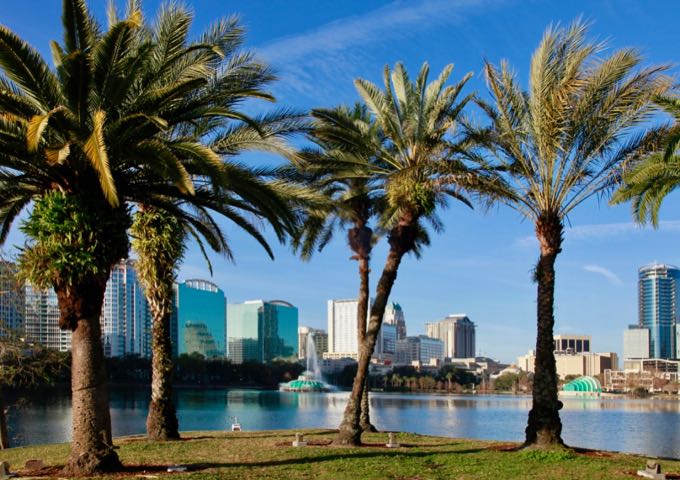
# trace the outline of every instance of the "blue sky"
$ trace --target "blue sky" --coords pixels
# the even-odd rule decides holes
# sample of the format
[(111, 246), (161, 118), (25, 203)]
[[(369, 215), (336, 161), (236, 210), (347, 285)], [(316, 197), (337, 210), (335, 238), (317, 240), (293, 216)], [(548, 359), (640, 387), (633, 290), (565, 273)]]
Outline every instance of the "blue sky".
[[(680, 58), (677, 43), (680, 12), (675, 2), (599, 1), (550, 2), (507, 0), (409, 1), (306, 1), (274, 0), (250, 2), (219, 0), (189, 0), (196, 14), (194, 29), (198, 33), (216, 17), (238, 13), (247, 27), (247, 46), (255, 49), (279, 71), (280, 80), (273, 88), (280, 105), (304, 109), (357, 101), (352, 81), (358, 76), (379, 82), (384, 66), (402, 60), (413, 73), (427, 60), (434, 76), (448, 63), (455, 63), (454, 81), (469, 71), (475, 74), (467, 90), (487, 94), (481, 71), (483, 58), (495, 63), (507, 58), (525, 83), (530, 56), (550, 22), (569, 22), (580, 15), (592, 22), (591, 36), (608, 42), (612, 49), (633, 46), (641, 49), (648, 63), (674, 63)], [(421, 260), (405, 259), (392, 295), (404, 308), (409, 334), (424, 334), (424, 323), (442, 318), (445, 314), (466, 312), (477, 325), (478, 353), (509, 361), (533, 347), (535, 335), (535, 288), (529, 275), (538, 253), (531, 224), (506, 207), (472, 210), (453, 204), (443, 215), (447, 231), (435, 237)], [(605, 199), (586, 202), (571, 217), (563, 252), (558, 261), (556, 297), (556, 332), (592, 334), (594, 350), (621, 352), (624, 327), (637, 321), (637, 267), (653, 261), (680, 264), (680, 220), (678, 195), (672, 194), (663, 206), (659, 231), (638, 228), (631, 222), (629, 206), (609, 207)], [(231, 303), (257, 298), (289, 300), (300, 308), (300, 324), (326, 328), (326, 299), (355, 297), (357, 288), (356, 264), (350, 260), (343, 234), (310, 262), (302, 263), (284, 246), (276, 248), (276, 261), (270, 261), (256, 243), (227, 224), (226, 229), (237, 257), (235, 265), (213, 256), (214, 280), (225, 292)], [(60, 37), (60, 1), (4, 2), (0, 20), (48, 56), (48, 40)], [(198, 249), (192, 247), (182, 268), (179, 279), (209, 276)], [(383, 243), (374, 253), (373, 270), (377, 277), (386, 254)], [(153, 16), (159, 1), (143, 1), (146, 16)], [(103, 21), (105, 0), (89, 2)], [(248, 162), (272, 162), (272, 157), (252, 155), (245, 158)], [(23, 243), (20, 233), (13, 231), (8, 245)]]

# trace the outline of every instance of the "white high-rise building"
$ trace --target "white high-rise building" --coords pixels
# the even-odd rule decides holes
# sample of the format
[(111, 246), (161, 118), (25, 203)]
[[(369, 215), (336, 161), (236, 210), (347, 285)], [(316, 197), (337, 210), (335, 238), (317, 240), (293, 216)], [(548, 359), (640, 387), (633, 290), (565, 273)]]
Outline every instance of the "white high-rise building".
[[(358, 300), (354, 299), (328, 300), (328, 352), (324, 354), (324, 358), (358, 358), (358, 330), (357, 314)], [(383, 360), (396, 354), (397, 332), (397, 325), (383, 323), (376, 344), (374, 357)], [(367, 325), (370, 317), (371, 300), (369, 300), (369, 310), (366, 321)]]
[(649, 329), (641, 327), (637, 325), (631, 325), (628, 329), (624, 330), (624, 360), (631, 359), (645, 359), (650, 358), (649, 339)]
[(475, 357), (475, 324), (468, 318), (466, 314), (456, 314), (448, 316), (444, 319), (438, 322), (426, 323), (426, 336), (433, 338), (437, 338), (443, 341), (445, 345), (445, 356), (451, 358), (471, 358)]
[[(358, 349), (357, 326), (357, 315), (358, 301), (355, 299), (348, 299), (344, 300), (328, 300), (328, 353), (336, 355), (341, 354), (346, 354), (349, 356), (356, 356)], [(369, 300), (369, 312), (371, 302)]]
[(59, 326), (60, 313), (56, 294), (53, 289), (39, 290), (26, 281), (25, 288), (25, 300), (24, 329), (27, 341), (35, 342), (49, 348), (61, 351), (68, 351), (71, 347), (71, 330), (61, 330)]
[(127, 355), (137, 355), (143, 357), (149, 357), (151, 353), (151, 317), (146, 299), (137, 277), (133, 260), (124, 260), (113, 267), (110, 277), (107, 283), (101, 318), (102, 339), (105, 355), (109, 357), (119, 357)]

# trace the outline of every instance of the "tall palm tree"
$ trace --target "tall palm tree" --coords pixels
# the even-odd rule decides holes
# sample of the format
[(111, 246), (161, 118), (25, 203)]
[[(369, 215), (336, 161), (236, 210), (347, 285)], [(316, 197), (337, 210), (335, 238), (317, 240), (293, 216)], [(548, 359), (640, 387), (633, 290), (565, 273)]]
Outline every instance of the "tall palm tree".
[[(292, 150), (284, 141), (286, 136), (295, 133), (303, 127), (300, 115), (284, 110), (252, 118), (239, 112), (238, 105), (247, 98), (274, 99), (264, 88), (275, 79), (267, 67), (241, 48), (244, 31), (233, 16), (206, 32), (201, 39), (201, 44), (219, 46), (221, 57), (219, 73), (195, 93), (208, 99), (219, 94), (221, 108), (228, 114), (221, 118), (209, 118), (190, 126), (185, 125), (166, 131), (166, 136), (177, 142), (191, 141), (211, 144), (213, 157), (220, 153), (224, 164), (217, 171), (205, 172), (205, 178), (194, 177), (194, 182), (200, 181), (213, 197), (209, 203), (193, 202), (194, 217), (187, 217), (186, 205), (181, 202), (170, 203), (170, 211), (141, 203), (135, 215), (132, 227), (133, 247), (138, 257), (137, 270), (152, 312), (152, 391), (147, 423), (147, 436), (155, 440), (179, 439), (179, 428), (172, 396), (172, 377), (173, 365), (169, 322), (170, 318), (172, 289), (188, 236), (193, 237), (205, 254), (202, 238), (210, 248), (231, 258), (232, 253), (221, 228), (211, 213), (220, 214), (247, 232), (263, 245), (272, 258), (272, 251), (257, 225), (246, 217), (254, 215), (266, 218), (280, 240), (294, 225), (294, 218), (285, 199), (258, 177), (266, 171), (252, 171), (235, 163), (224, 162), (225, 157), (232, 157), (244, 151), (256, 149), (292, 156)], [(162, 10), (151, 34), (157, 43), (164, 46), (167, 56), (183, 55), (188, 60), (166, 68), (164, 81), (180, 80), (187, 68), (205, 68), (204, 62), (198, 54), (190, 52), (197, 47), (188, 39), (192, 16), (184, 7), (172, 5)], [(193, 98), (186, 98), (184, 108), (192, 109)]]
[[(303, 160), (297, 162), (298, 171), (310, 177), (310, 181), (329, 197), (329, 202), (325, 208), (316, 208), (308, 216), (296, 244), (303, 258), (309, 258), (314, 250), (321, 250), (328, 244), (338, 224), (347, 228), (347, 242), (353, 254), (351, 260), (357, 260), (360, 280), (357, 304), (357, 346), (364, 341), (368, 314), (370, 294), (369, 290), (370, 258), (375, 238), (370, 223), (380, 209), (381, 199), (369, 176), (364, 174), (358, 177), (354, 175), (358, 170), (363, 173), (370, 171), (380, 144), (378, 130), (365, 105), (357, 104), (353, 108), (339, 107), (332, 109), (317, 109), (311, 112), (314, 120), (310, 134), (311, 139), (317, 144), (318, 149), (305, 151)], [(362, 396), (360, 421), (361, 431), (376, 431), (375, 427), (370, 423), (368, 378)]]
[(376, 183), (385, 198), (385, 210), (381, 213), (380, 227), (387, 235), (389, 246), (388, 255), (377, 285), (365, 338), (360, 346), (358, 369), (336, 441), (340, 444), (359, 444), (361, 439), (360, 416), (360, 404), (367, 376), (370, 359), (373, 353), (387, 303), (403, 257), (408, 253), (420, 254), (423, 246), (429, 245), (429, 237), (425, 224), (430, 223), (436, 231), (441, 231), (442, 225), (436, 213), (452, 198), (472, 206), (467, 194), (491, 191), (496, 179), (477, 163), (467, 139), (455, 129), (463, 118), (462, 113), (472, 96), (458, 97), (471, 75), (467, 75), (457, 84), (450, 86), (445, 85), (453, 69), (452, 65), (447, 66), (436, 80), (427, 84), (429, 68), (426, 62), (421, 68), (415, 82), (410, 79), (403, 65), (398, 63), (392, 72), (387, 66), (384, 73), (384, 90), (364, 79), (355, 80), (356, 88), (369, 109), (380, 132), (382, 140), (375, 155), (377, 167), (365, 172), (346, 173), (359, 177), (363, 176)]
[(525, 445), (544, 446), (562, 444), (556, 369), (553, 346), (555, 263), (563, 245), (564, 222), (570, 212), (587, 199), (606, 189), (622, 163), (638, 154), (654, 137), (632, 130), (648, 119), (653, 110), (650, 100), (668, 88), (670, 82), (662, 74), (663, 66), (636, 70), (642, 59), (634, 49), (619, 50), (605, 57), (601, 55), (602, 45), (586, 41), (587, 26), (577, 20), (567, 28), (549, 27), (531, 60), (528, 92), (522, 90), (509, 66), (504, 61), (499, 69), (488, 63), (484, 69), (494, 105), (483, 104), (492, 125), (485, 133), (490, 139), (489, 151), (499, 160), (513, 191), (504, 201), (533, 223), (541, 252), (533, 274), (537, 285), (537, 336), (532, 410), (529, 414)]
[[(83, 0), (63, 0), (64, 42), (52, 42), (54, 68), (50, 68), (40, 54), (6, 27), (0, 27), (0, 241), (4, 241), (13, 222), (25, 207), (33, 205), (22, 228), (28, 239), (19, 259), (24, 275), (36, 285), (54, 288), (59, 302), (61, 328), (72, 330), (72, 384), (73, 424), (71, 452), (64, 471), (71, 476), (118, 469), (121, 464), (112, 444), (107, 387), (99, 320), (106, 283), (113, 265), (128, 254), (127, 230), (131, 224), (130, 204), (144, 205), (168, 211), (200, 231), (205, 229), (201, 212), (207, 208), (218, 212), (224, 208), (215, 187), (227, 173), (218, 154), (193, 137), (196, 127), (212, 132), (227, 119), (247, 120), (233, 108), (231, 92), (235, 85), (233, 81), (220, 82), (225, 51), (235, 42), (232, 18), (218, 22), (199, 41), (181, 45), (188, 20), (160, 25), (169, 33), (162, 39), (146, 26), (137, 1), (130, 1), (125, 18), (119, 19), (113, 10), (106, 31), (93, 18)], [(257, 69), (245, 65), (237, 87), (271, 75), (267, 68)]]
[(660, 108), (673, 117), (674, 123), (669, 129), (662, 129), (659, 148), (640, 161), (625, 169), (620, 188), (612, 195), (611, 204), (617, 204), (627, 201), (632, 201), (633, 219), (640, 224), (645, 224), (649, 221), (656, 229), (659, 224), (659, 212), (665, 197), (680, 185), (680, 99), (676, 97), (664, 96), (654, 100)]

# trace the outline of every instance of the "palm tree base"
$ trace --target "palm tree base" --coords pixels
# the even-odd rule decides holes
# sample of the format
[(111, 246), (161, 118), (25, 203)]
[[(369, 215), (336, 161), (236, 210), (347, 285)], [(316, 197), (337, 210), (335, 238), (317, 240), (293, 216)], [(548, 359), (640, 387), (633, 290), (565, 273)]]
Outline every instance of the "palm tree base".
[(373, 433), (379, 432), (378, 431), (378, 430), (375, 426), (370, 423), (362, 423), (360, 426), (362, 432)]
[(361, 445), (361, 438), (362, 430), (353, 428), (351, 425), (345, 424), (343, 423), (340, 427), (337, 435), (333, 441), (333, 445), (350, 446), (357, 446)]
[(111, 447), (97, 451), (87, 451), (81, 454), (73, 452), (69, 458), (62, 472), (62, 474), (68, 477), (81, 476), (88, 476), (106, 473), (121, 471), (123, 467), (117, 454)]
[(151, 401), (147, 418), (147, 437), (153, 441), (159, 441), (180, 440), (180, 435), (178, 429), (178, 422), (175, 409), (173, 404), (169, 402), (157, 401)]

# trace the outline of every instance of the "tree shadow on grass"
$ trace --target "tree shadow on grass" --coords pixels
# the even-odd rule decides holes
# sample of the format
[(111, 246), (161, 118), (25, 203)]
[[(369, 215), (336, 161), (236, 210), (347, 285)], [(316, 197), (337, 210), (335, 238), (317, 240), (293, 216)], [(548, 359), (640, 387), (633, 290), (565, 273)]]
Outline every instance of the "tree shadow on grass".
[(296, 458), (290, 458), (278, 460), (248, 462), (228, 463), (199, 463), (187, 465), (191, 471), (215, 468), (239, 468), (243, 467), (247, 468), (260, 467), (260, 468), (311, 464), (330, 462), (340, 460), (367, 459), (379, 457), (399, 457), (400, 459), (409, 458), (421, 458), (435, 455), (450, 454), (472, 454), (481, 452), (485, 450), (484, 448), (477, 448), (461, 450), (454, 449), (431, 451), (409, 451), (401, 449), (388, 449), (377, 451), (349, 452), (344, 448), (338, 448), (337, 453)]

